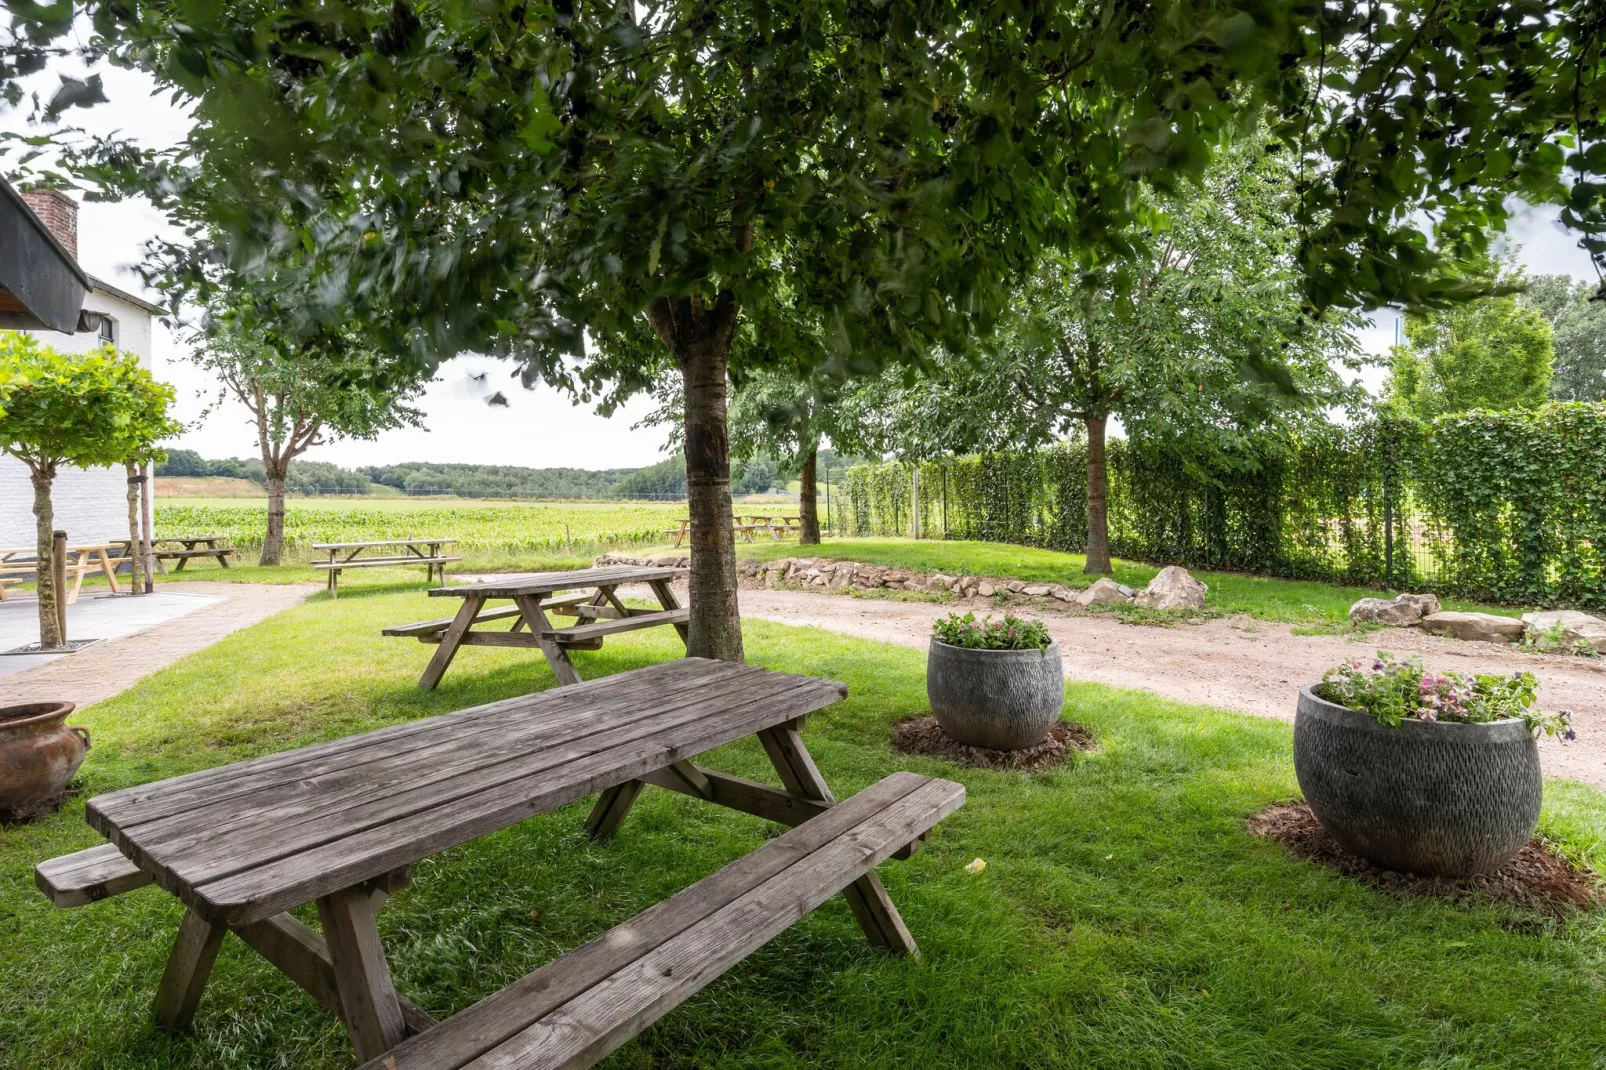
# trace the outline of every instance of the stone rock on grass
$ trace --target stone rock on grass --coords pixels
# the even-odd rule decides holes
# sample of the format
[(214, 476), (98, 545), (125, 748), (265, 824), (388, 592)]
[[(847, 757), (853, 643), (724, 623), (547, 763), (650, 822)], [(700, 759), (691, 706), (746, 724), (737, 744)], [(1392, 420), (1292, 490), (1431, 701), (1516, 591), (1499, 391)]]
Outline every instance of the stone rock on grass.
[(1403, 594), (1392, 599), (1364, 598), (1353, 604), (1348, 613), (1348, 619), (1353, 623), (1374, 623), (1392, 627), (1407, 627), (1418, 623), (1423, 617), (1441, 612), (1438, 600), (1434, 595)]
[(1034, 597), (1040, 597), (1048, 595), (1052, 589), (1049, 585), (1030, 585), (1023, 587), (1021, 593), (1027, 596)]
[(992, 584), (988, 582), (981, 582), (977, 588), (977, 593), (982, 597), (992, 597), (996, 594), (997, 588)]
[(1524, 622), (1519, 619), (1478, 612), (1443, 611), (1423, 617), (1420, 623), (1423, 630), (1435, 634), (1447, 635), (1458, 639), (1509, 644), (1521, 638), (1525, 629)]
[(1102, 577), (1086, 589), (1075, 595), (1074, 600), (1077, 605), (1084, 607), (1109, 604), (1124, 603), (1132, 600), (1133, 592), (1128, 588), (1107, 577)]
[(1196, 579), (1185, 569), (1180, 566), (1167, 566), (1134, 598), (1135, 604), (1151, 609), (1159, 610), (1204, 609), (1208, 586)]
[(1568, 610), (1525, 613), (1522, 618), (1526, 632), (1531, 636), (1541, 637), (1554, 626), (1559, 625), (1562, 637), (1570, 642), (1585, 641), (1598, 653), (1606, 654), (1606, 621), (1584, 612)]

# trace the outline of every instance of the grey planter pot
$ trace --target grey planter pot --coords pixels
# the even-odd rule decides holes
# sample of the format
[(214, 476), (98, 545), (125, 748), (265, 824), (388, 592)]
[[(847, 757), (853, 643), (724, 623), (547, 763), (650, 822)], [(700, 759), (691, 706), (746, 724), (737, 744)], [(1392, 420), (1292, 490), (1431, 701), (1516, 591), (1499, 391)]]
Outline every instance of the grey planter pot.
[(952, 646), (932, 638), (928, 651), (927, 682), (928, 700), (937, 722), (950, 737), (967, 745), (998, 750), (1015, 750), (1035, 745), (1045, 740), (1050, 726), (1058, 720), (1064, 701), (1063, 668), (1059, 650), (1053, 641), (1043, 650), (1008, 651), (971, 649)]
[(1300, 692), (1295, 727), (1294, 756), (1298, 783), (1319, 822), (1346, 849), (1393, 871), (1439, 876), (1462, 876), (1495, 871), (1512, 858), (1531, 837), (1539, 817), (1542, 789), (1537, 743), (1521, 720), (1476, 724), (1408, 720), (1396, 727), (1381, 726), (1370, 715), (1325, 701), (1314, 693), (1319, 684), (1308, 684)]

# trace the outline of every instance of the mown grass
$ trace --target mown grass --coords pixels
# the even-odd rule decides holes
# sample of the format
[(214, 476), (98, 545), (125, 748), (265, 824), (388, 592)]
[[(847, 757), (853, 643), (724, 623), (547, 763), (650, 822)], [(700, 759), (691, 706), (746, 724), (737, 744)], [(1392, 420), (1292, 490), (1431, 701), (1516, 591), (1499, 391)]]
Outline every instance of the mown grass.
[[(920, 652), (755, 621), (745, 629), (752, 661), (848, 682), (851, 698), (811, 719), (805, 736), (827, 778), (844, 794), (902, 767), (963, 780), (970, 798), (911, 862), (884, 865), (883, 876), (925, 952), (924, 962), (892, 960), (867, 948), (840, 900), (829, 903), (615, 1055), (608, 1067), (855, 1067), (1113, 1068), (1586, 1067), (1606, 1057), (1606, 1027), (1599, 1015), (1606, 961), (1599, 915), (1555, 923), (1510, 908), (1392, 900), (1245, 834), (1244, 816), (1295, 793), (1288, 726), (1092, 684), (1068, 685), (1065, 715), (1094, 729), (1101, 749), (1063, 770), (1035, 776), (974, 771), (890, 750), (889, 723), (926, 710)], [(55, 911), (31, 886), (35, 861), (96, 843), (78, 804), (36, 826), (0, 829), (0, 1064), (10, 1069), (348, 1067), (352, 1061), (340, 1026), (236, 940), (227, 941), (192, 1032), (171, 1037), (153, 1031), (147, 1010), (180, 911), (172, 897), (150, 888), (74, 911)], [(308, 602), (186, 659), (76, 716), (96, 737), (81, 776), (87, 795), (553, 685), (543, 662), (527, 652), (466, 648), (438, 691), (421, 693), (413, 685), (431, 647), (377, 636), (381, 625), (431, 617), (440, 604), (417, 592), (372, 588)], [(592, 846), (580, 831), (586, 803), (531, 820), (428, 861), (380, 917), (400, 989), (436, 1014), (450, 1014), (759, 845), (779, 830), (759, 821), (650, 789), (612, 845)], [(1586, 786), (1550, 783), (1541, 828), (1581, 860), (1606, 856), (1606, 800)], [(677, 655), (673, 633), (663, 629), (629, 634), (575, 660), (588, 678)], [(709, 755), (709, 765), (770, 780), (760, 748), (746, 741)], [(977, 876), (963, 869), (976, 856), (989, 863)]]
[[(738, 544), (739, 555), (767, 560), (798, 555), (860, 561), (894, 567), (970, 575), (1003, 577), (1082, 588), (1099, 578), (1084, 573), (1085, 555), (1038, 548), (977, 541), (916, 540), (900, 538), (833, 538), (818, 546), (800, 548), (795, 542)], [(1394, 591), (1232, 573), (1196, 570), (1192, 573), (1208, 585), (1207, 603), (1224, 613), (1246, 613), (1263, 620), (1302, 623), (1343, 623), (1353, 602), (1364, 597), (1391, 597)], [(1112, 578), (1135, 589), (1145, 586), (1160, 569), (1156, 566), (1116, 559)], [(1457, 599), (1441, 599), (1445, 609), (1472, 609), (1517, 616), (1522, 610), (1486, 606)]]

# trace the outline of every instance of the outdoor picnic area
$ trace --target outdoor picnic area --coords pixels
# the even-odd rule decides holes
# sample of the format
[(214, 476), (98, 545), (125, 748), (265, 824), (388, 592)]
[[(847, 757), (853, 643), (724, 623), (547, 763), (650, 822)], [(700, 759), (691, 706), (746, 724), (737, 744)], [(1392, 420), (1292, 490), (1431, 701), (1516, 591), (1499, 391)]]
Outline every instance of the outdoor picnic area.
[(504, 3), (127, 3), (9, 4), (0, 32), (0, 1070), (1606, 1070), (1606, 11), (1598, 0), (1263, 3)]

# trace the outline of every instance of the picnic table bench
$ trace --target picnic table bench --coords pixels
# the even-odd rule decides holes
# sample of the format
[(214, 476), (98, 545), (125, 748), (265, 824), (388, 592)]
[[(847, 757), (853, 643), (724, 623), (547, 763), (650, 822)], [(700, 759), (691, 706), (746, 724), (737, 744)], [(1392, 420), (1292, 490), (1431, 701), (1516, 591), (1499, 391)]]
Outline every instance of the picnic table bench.
[[(344, 1022), (364, 1070), (427, 1070), (492, 1065), (503, 1068), (587, 1068), (840, 891), (871, 944), (895, 953), (916, 953), (916, 944), (873, 870), (888, 858), (907, 857), (935, 824), (964, 803), (963, 786), (910, 773), (896, 773), (837, 803), (802, 742), (803, 719), (846, 696), (843, 684), (724, 662), (687, 658), (97, 796), (87, 804), (86, 820), (111, 843), (39, 864), (35, 884), (59, 907), (75, 907), (154, 882), (187, 906), (156, 995), (155, 1016), (162, 1028), (181, 1028), (193, 1018), (222, 940), (232, 931)], [(442, 1022), (397, 994), (374, 917), (387, 897), (408, 885), (411, 864), (600, 791), (586, 826), (597, 841), (612, 837), (647, 783), (790, 826), (790, 832)], [(784, 786), (777, 788), (692, 764), (696, 755), (756, 734)], [(316, 902), (321, 934), (286, 912)]]
[[(237, 550), (230, 545), (226, 537), (209, 535), (160, 538), (152, 540), (153, 556), (157, 561), (177, 560), (175, 572), (182, 572), (191, 559), (214, 557), (223, 568), (229, 567), (229, 557), (236, 554)], [(163, 544), (178, 544), (180, 548), (163, 549)]]
[[(65, 575), (70, 582), (66, 595), (66, 604), (71, 605), (78, 600), (85, 574), (101, 571), (105, 576), (113, 594), (121, 592), (115, 573), (119, 566), (132, 563), (133, 559), (128, 550), (129, 542), (118, 541), (67, 546)], [(4, 599), (6, 585), (28, 582), (25, 578), (35, 576), (38, 566), (35, 547), (0, 549), (0, 600)]]
[[(460, 647), (478, 645), (540, 649), (561, 684), (574, 684), (581, 679), (567, 652), (598, 649), (607, 635), (664, 625), (673, 626), (685, 640), (690, 611), (680, 606), (669, 584), (687, 570), (678, 568), (619, 565), (561, 572), (514, 575), (480, 583), (433, 589), (429, 595), (464, 599), (455, 616), (382, 629), (384, 636), (415, 638), (424, 643), (440, 645), (419, 680), (419, 688), (432, 689), (439, 683)], [(628, 584), (647, 584), (661, 603), (658, 610), (627, 607), (616, 594), (617, 587)], [(512, 618), (510, 630), (476, 630), (477, 625)], [(556, 626), (548, 614), (574, 617), (574, 625)], [(515, 604), (487, 609), (486, 601), (509, 599)]]
[[(801, 517), (763, 514), (735, 514), (733, 518), (733, 530), (748, 542), (754, 541), (753, 532), (768, 531), (777, 542), (785, 535), (800, 533)], [(680, 518), (676, 529), (666, 529), (665, 534), (675, 535), (674, 547), (679, 548), (690, 532), (690, 518)]]
[[(313, 550), (328, 551), (328, 560), (312, 562), (312, 568), (327, 570), (327, 588), (333, 598), (338, 598), (338, 577), (340, 572), (348, 569), (426, 564), (428, 582), (433, 582), (438, 569), (440, 585), (445, 586), (445, 564), (462, 560), (459, 556), (446, 556), (443, 551), (446, 546), (455, 546), (457, 540), (433, 538), (403, 538), (386, 540), (312, 544)], [(382, 557), (362, 557), (363, 550), (389, 548), (398, 552)], [(338, 555), (350, 551), (343, 558)]]

